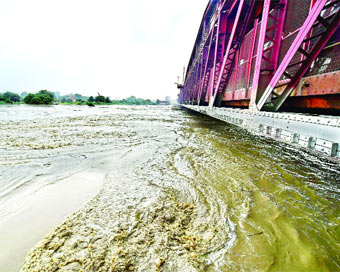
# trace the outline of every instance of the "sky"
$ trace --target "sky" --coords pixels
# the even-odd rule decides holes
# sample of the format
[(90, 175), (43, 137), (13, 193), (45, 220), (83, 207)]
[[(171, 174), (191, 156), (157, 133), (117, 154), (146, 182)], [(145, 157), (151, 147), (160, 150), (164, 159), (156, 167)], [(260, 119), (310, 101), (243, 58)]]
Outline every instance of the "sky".
[(124, 98), (132, 95), (143, 98), (162, 99), (166, 96), (176, 99), (178, 91), (174, 84), (177, 80), (177, 76), (182, 75), (183, 67), (188, 63), (201, 20), (208, 0), (122, 0), (52, 0), (0, 0), (0, 92), (8, 91), (21, 92), (35, 92), (45, 89), (63, 94), (80, 93), (87, 96), (99, 94), (113, 98)]

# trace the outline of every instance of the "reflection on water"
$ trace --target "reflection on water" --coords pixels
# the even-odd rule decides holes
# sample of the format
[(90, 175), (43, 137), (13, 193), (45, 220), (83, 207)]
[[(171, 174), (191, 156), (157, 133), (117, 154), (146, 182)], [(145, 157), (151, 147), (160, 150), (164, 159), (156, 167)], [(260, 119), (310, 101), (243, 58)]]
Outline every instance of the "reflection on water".
[[(238, 128), (207, 117), (183, 111), (173, 111), (167, 107), (116, 107), (89, 109), (85, 107), (75, 107), (63, 108), (59, 106), (50, 111), (47, 118), (38, 120), (33, 125), (31, 121), (1, 121), (6, 130), (1, 132), (0, 147), (2, 153), (14, 166), (24, 160), (35, 162), (57, 159), (70, 153), (76, 157), (87, 152), (94, 154), (103, 150), (121, 150), (119, 157), (106, 169), (103, 187), (95, 198), (48, 234), (27, 257), (23, 271), (82, 271), (298, 271), (340, 271), (340, 219), (339, 206), (340, 202), (339, 165), (270, 140), (254, 136)], [(3, 191), (9, 188), (6, 183), (10, 177), (5, 175), (0, 182)], [(65, 111), (62, 115), (55, 117), (53, 112), (57, 110)], [(9, 167), (1, 158), (3, 170)], [(73, 110), (78, 110), (82, 113), (74, 117)]]

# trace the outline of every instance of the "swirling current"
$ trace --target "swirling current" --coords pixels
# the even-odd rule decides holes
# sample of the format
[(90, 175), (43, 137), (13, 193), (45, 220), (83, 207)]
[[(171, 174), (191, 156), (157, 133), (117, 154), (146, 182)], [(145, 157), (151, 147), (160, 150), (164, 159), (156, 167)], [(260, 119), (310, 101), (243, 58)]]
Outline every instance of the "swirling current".
[[(88, 108), (55, 106), (48, 108), (21, 107), (7, 108), (7, 111), (32, 112), (32, 116), (20, 118), (0, 118), (2, 129), (0, 133), (0, 146), (1, 154), (0, 196), (16, 198), (15, 192), (18, 188), (34, 186), (37, 191), (47, 184), (63, 179), (60, 173), (75, 170), (101, 169), (102, 184), (98, 193), (87, 203), (71, 214), (48, 233), (30, 250), (22, 261), (21, 271), (272, 271), (340, 271), (340, 192), (340, 164), (268, 139), (253, 135), (242, 129), (205, 116), (186, 111), (174, 110), (166, 106), (120, 106)], [(34, 173), (42, 170), (42, 175), (33, 175), (31, 179), (25, 179), (21, 173)], [(46, 179), (33, 182), (44, 174)], [(0, 219), (7, 217), (5, 212), (0, 214)]]

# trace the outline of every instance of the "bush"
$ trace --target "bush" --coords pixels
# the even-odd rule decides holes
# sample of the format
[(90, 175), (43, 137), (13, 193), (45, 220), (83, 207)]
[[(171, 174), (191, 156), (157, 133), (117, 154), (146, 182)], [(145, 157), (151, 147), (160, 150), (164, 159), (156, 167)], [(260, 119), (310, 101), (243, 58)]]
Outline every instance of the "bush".
[(88, 105), (90, 107), (95, 107), (95, 104), (92, 102), (88, 102), (87, 106)]

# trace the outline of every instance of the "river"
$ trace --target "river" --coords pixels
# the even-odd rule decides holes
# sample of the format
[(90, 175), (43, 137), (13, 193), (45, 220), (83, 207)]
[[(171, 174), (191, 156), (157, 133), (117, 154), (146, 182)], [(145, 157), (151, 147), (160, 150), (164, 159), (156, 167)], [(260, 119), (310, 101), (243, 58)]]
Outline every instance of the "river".
[[(102, 107), (62, 106), (40, 107), (18, 106), (6, 107), (0, 106), (0, 237), (11, 237), (2, 248), (11, 248), (1, 260), (0, 271), (50, 271), (305, 271), (340, 271), (340, 165), (273, 140), (253, 135), (237, 127), (192, 112), (175, 110), (165, 106), (118, 106)], [(32, 235), (36, 237), (23, 245), (23, 238)], [(24, 237), (15, 234), (26, 230)], [(48, 204), (52, 197), (57, 204)], [(19, 247), (22, 253), (16, 258)], [(33, 224), (34, 232), (28, 227)], [(19, 217), (21, 224), (15, 224)]]

